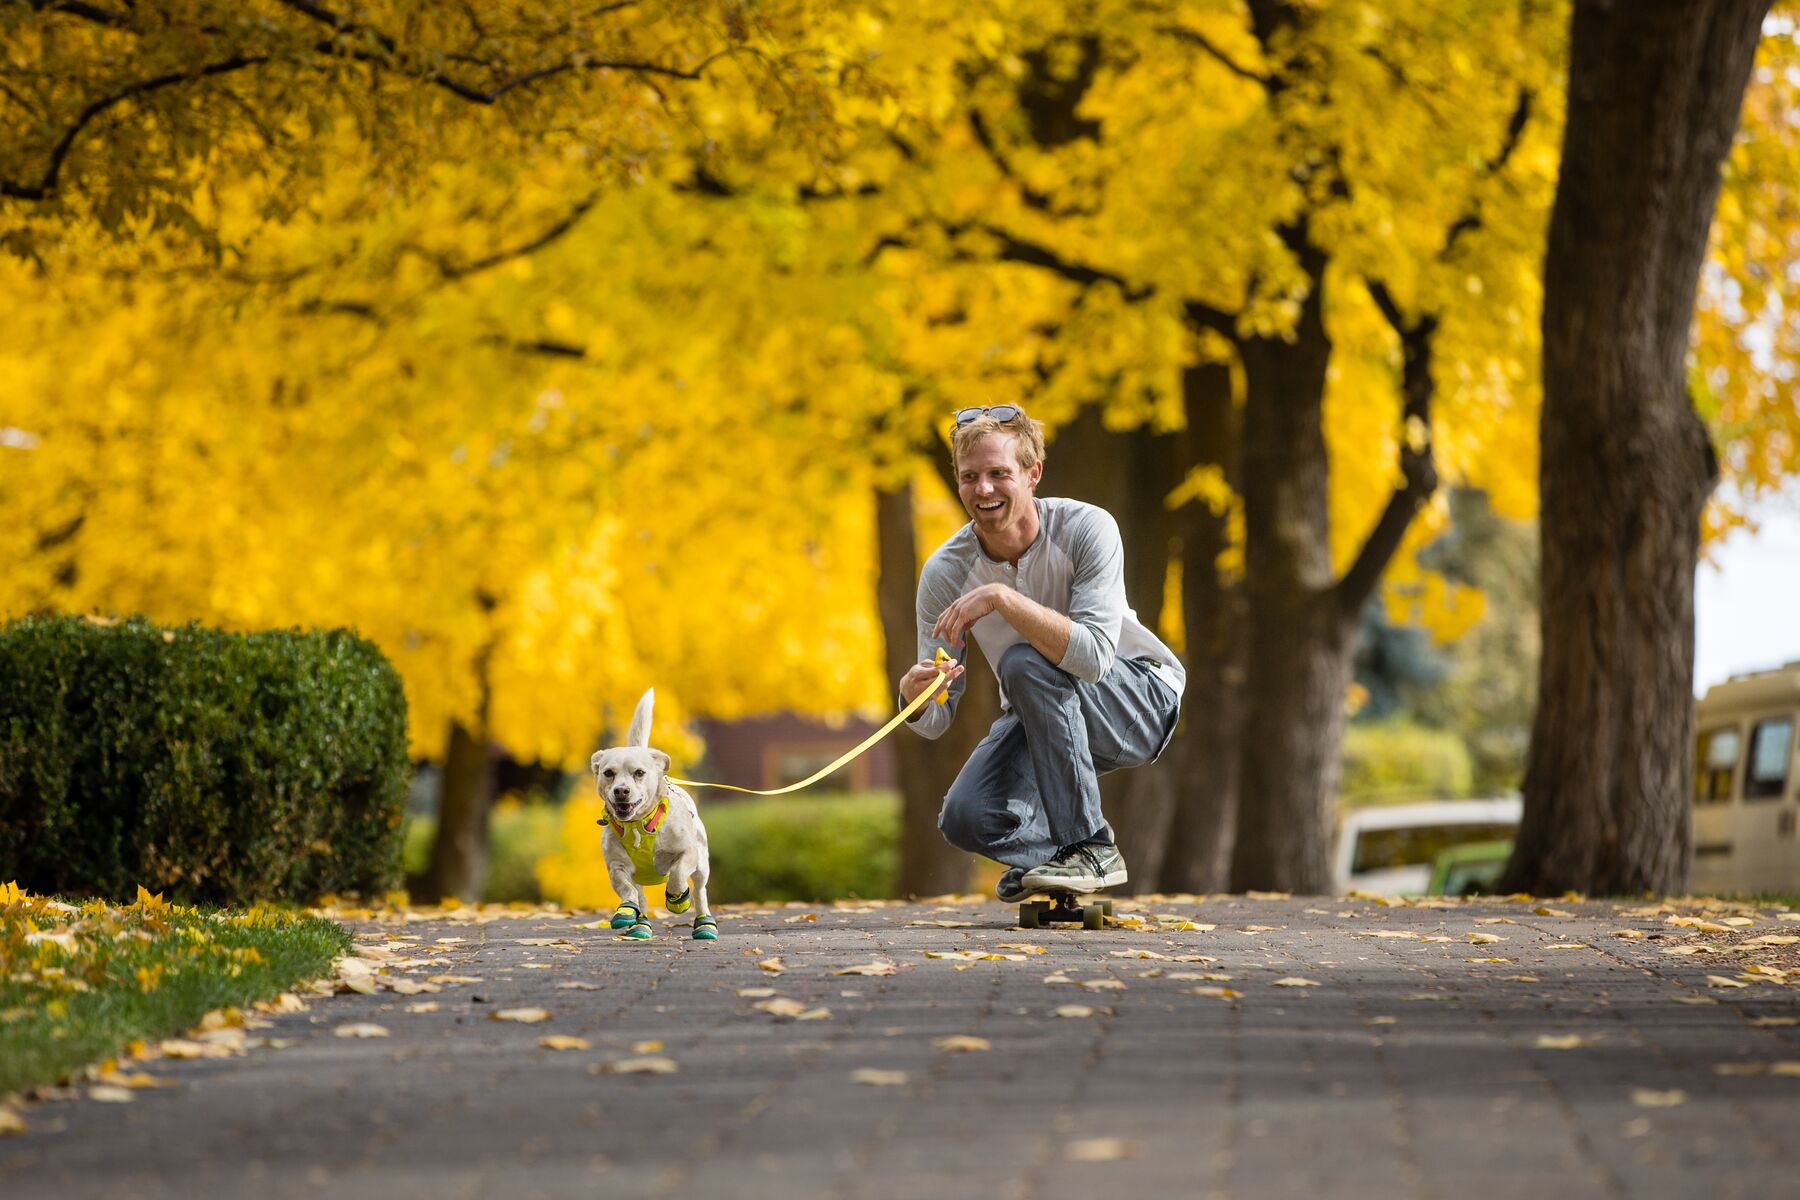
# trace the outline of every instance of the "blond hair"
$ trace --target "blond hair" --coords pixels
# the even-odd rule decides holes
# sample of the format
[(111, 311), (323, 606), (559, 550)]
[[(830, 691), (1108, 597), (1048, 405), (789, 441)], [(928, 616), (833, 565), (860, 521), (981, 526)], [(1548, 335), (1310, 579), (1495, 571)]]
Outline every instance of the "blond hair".
[(952, 469), (958, 468), (961, 456), (971, 451), (983, 438), (996, 434), (1017, 434), (1016, 452), (1021, 470), (1028, 471), (1045, 458), (1045, 446), (1042, 422), (1022, 414), (1004, 424), (986, 413), (955, 428), (952, 437)]

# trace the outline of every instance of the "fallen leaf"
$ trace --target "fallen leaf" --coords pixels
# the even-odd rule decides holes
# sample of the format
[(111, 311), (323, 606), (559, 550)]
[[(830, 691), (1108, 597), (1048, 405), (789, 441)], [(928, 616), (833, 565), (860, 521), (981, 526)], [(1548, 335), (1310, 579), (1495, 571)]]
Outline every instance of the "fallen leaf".
[(1164, 922), (1161, 927), (1166, 930), (1176, 931), (1213, 932), (1218, 927), (1214, 924), (1202, 923), (1185, 920), (1178, 920), (1169, 922)]
[(853, 1083), (874, 1086), (901, 1086), (908, 1083), (909, 1077), (905, 1071), (870, 1068), (860, 1068), (851, 1072), (850, 1079)]
[(1250, 934), (1254, 933), (1278, 931), (1283, 927), (1277, 927), (1257, 924), (1245, 925), (1240, 930), (1241, 933)]
[(616, 1074), (677, 1074), (678, 1066), (674, 1060), (663, 1056), (647, 1056), (613, 1061), (590, 1068), (593, 1073)]
[(1077, 981), (1060, 972), (1046, 976), (1042, 981), (1046, 984), (1075, 984)]
[(1539, 977), (1527, 974), (1518, 974), (1501, 977), (1501, 981), (1508, 982), (1540, 982)]
[(1251, 890), (1246, 892), (1247, 898), (1254, 900), (1283, 900), (1291, 898), (1291, 893), (1283, 891), (1263, 891)]
[(16, 1112), (9, 1108), (0, 1107), (0, 1136), (16, 1136), (28, 1132), (26, 1124), (21, 1116)]
[(1553, 949), (1584, 949), (1591, 948), (1586, 943), (1572, 942), (1551, 944), (1548, 948)]
[(1746, 988), (1750, 985), (1742, 981), (1717, 975), (1708, 975), (1706, 979), (1709, 986), (1722, 988)]
[(806, 1010), (806, 1006), (800, 1002), (791, 998), (780, 996), (761, 1001), (752, 1006), (756, 1009), (778, 1016), (796, 1017)]
[(1390, 939), (1411, 939), (1415, 940), (1422, 935), (1409, 931), (1387, 930), (1367, 931), (1363, 936)]
[(1763, 1075), (1769, 1071), (1770, 1063), (1750, 1061), (1748, 1062), (1732, 1062), (1715, 1064), (1713, 1071), (1717, 1076), (1742, 1077)]
[(741, 997), (767, 997), (776, 995), (776, 990), (768, 987), (737, 988), (736, 994)]
[(784, 919), (784, 923), (817, 923), (817, 914), (811, 913), (790, 916)]
[(1800, 912), (1782, 912), (1777, 915), (1777, 920), (1785, 922), (1800, 922)]
[(773, 974), (781, 974), (786, 968), (779, 957), (772, 957), (758, 961), (757, 965), (760, 969)]
[(1511, 926), (1517, 923), (1510, 918), (1503, 917), (1483, 917), (1475, 919), (1475, 923), (1479, 925), (1506, 924)]
[(1374, 1016), (1366, 1019), (1364, 1023), (1368, 1025), (1392, 1025), (1397, 1024), (1397, 1018), (1393, 1016)]
[(1751, 1025), (1758, 1027), (1785, 1027), (1800, 1026), (1800, 1016), (1767, 1016), (1751, 1019)]
[(1739, 916), (1721, 917), (1721, 923), (1727, 926), (1734, 927), (1745, 927), (1754, 924), (1753, 918)]
[(1562, 1050), (1588, 1047), (1593, 1044), (1591, 1040), (1579, 1034), (1569, 1034), (1567, 1035), (1540, 1035), (1535, 1039), (1534, 1046), (1541, 1049), (1555, 1049)]
[(447, 974), (429, 977), (429, 982), (447, 985), (460, 984), (471, 984), (483, 982), (483, 978), (458, 975)]
[(1123, 981), (1109, 978), (1100, 978), (1081, 981), (1080, 986), (1092, 990), (1124, 990), (1127, 986)]
[(1221, 982), (1231, 981), (1234, 977), (1227, 973), (1180, 971), (1167, 973), (1165, 977), (1172, 981), (1198, 981)]
[(1272, 982), (1271, 986), (1282, 987), (1312, 987), (1321, 986), (1318, 981), (1300, 977), (1286, 977)]
[(1489, 964), (1510, 965), (1513, 961), (1512, 959), (1503, 957), (1473, 957), (1465, 959), (1467, 962), (1479, 964)]
[(1619, 929), (1611, 931), (1609, 935), (1618, 938), (1630, 940), (1639, 940), (1643, 939), (1645, 935), (1642, 931), (1634, 929)]
[(407, 1006), (406, 1011), (410, 1013), (421, 1014), (426, 1014), (439, 1011), (440, 1005), (435, 1001), (427, 1001), (412, 1004)]
[(528, 946), (553, 946), (560, 945), (571, 946), (576, 944), (567, 939), (561, 938), (532, 937), (528, 938), (514, 939), (517, 944)]
[(1501, 936), (1479, 932), (1468, 932), (1464, 935), (1468, 942), (1476, 944), (1489, 944), (1507, 940)]
[(800, 1021), (821, 1020), (830, 1019), (832, 1015), (830, 1010), (825, 1007), (816, 1007), (804, 1011), (798, 1014), (795, 1019)]
[(1770, 934), (1748, 939), (1742, 944), (1747, 945), (1792, 945), (1800, 942), (1800, 935), (1778, 935)]
[(1236, 999), (1241, 997), (1242, 993), (1234, 989), (1220, 986), (1201, 986), (1188, 989), (1193, 994), (1214, 999)]
[(1770, 1067), (1771, 1073), (1779, 1076), (1800, 1077), (1800, 1061), (1790, 1060), (1772, 1063)]
[(1139, 949), (1141, 950), (1115, 950), (1111, 952), (1111, 956), (1115, 957), (1160, 960), (1168, 961), (1170, 956), (1150, 950)]
[(1040, 955), (1047, 952), (1047, 948), (1041, 945), (1026, 943), (1009, 942), (998, 944), (998, 948), (1004, 950), (1011, 950), (1031, 955)]
[(601, 985), (583, 981), (564, 981), (556, 984), (555, 988), (559, 990), (572, 990), (593, 991), (602, 990)]
[(1097, 1010), (1089, 1006), (1072, 1004), (1060, 1006), (1053, 1010), (1053, 1015), (1062, 1018), (1085, 1018), (1093, 1016)]
[(87, 1094), (91, 1100), (108, 1103), (132, 1103), (135, 1099), (135, 1095), (131, 1089), (124, 1087), (108, 1085), (97, 1085), (89, 1088)]
[(159, 1045), (159, 1050), (164, 1057), (179, 1059), (189, 1059), (206, 1057), (208, 1053), (207, 1047), (197, 1042), (185, 1039), (165, 1039)]
[(645, 1055), (659, 1053), (664, 1049), (664, 1043), (660, 1040), (643, 1040), (632, 1044), (631, 1049), (634, 1054)]
[(1661, 947), (1661, 952), (1670, 955), (1692, 955), (1711, 952), (1713, 948), (1705, 945), (1689, 945), (1668, 946)]
[(1072, 1161), (1089, 1162), (1118, 1161), (1122, 1159), (1139, 1157), (1142, 1152), (1141, 1143), (1118, 1138), (1101, 1138), (1079, 1139), (1068, 1144), (1065, 1151), (1066, 1157)]
[(1653, 1108), (1664, 1108), (1675, 1107), (1686, 1103), (1688, 1099), (1687, 1093), (1679, 1088), (1663, 1091), (1640, 1088), (1632, 1090), (1631, 1097), (1632, 1103), (1640, 1107)]
[(899, 974), (899, 968), (894, 963), (881, 961), (873, 961), (869, 963), (838, 970), (831, 972), (836, 976), (892, 976)]
[(551, 1015), (547, 1010), (537, 1007), (498, 1010), (490, 1014), (490, 1020), (524, 1023), (538, 1023), (549, 1019)]
[(588, 1040), (580, 1037), (565, 1035), (549, 1035), (539, 1039), (538, 1046), (555, 1051), (586, 1050), (591, 1048)]
[(932, 1044), (935, 1049), (945, 1052), (974, 1052), (991, 1050), (991, 1044), (987, 1039), (964, 1035), (952, 1035), (934, 1039)]
[(1567, 917), (1573, 917), (1575, 914), (1571, 912), (1542, 906), (1532, 908), (1533, 914), (1540, 916)]
[(975, 928), (975, 922), (946, 920), (914, 920), (908, 922), (908, 927), (931, 927), (951, 929), (956, 928)]
[(335, 1036), (343, 1038), (381, 1038), (389, 1036), (389, 1030), (377, 1024), (363, 1022), (340, 1025), (334, 1030)]

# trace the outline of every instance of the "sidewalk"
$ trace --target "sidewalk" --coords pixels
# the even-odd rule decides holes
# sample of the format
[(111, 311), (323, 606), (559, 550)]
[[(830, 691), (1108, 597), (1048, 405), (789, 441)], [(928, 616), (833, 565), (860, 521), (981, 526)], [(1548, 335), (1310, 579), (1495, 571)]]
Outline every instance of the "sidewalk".
[[(1714, 909), (1705, 927), (1668, 924), (1692, 906), (1498, 902), (1426, 908), (1318, 898), (1120, 899), (1121, 928), (1017, 930), (1012, 909), (992, 901), (723, 909), (719, 942), (692, 943), (667, 919), (648, 944), (620, 940), (590, 913), (355, 924), (375, 993), (321, 998), (251, 1034), (278, 1042), (230, 1059), (158, 1060), (144, 1068), (175, 1086), (137, 1092), (133, 1103), (49, 1102), (30, 1112), (30, 1134), (0, 1142), (0, 1194), (11, 1200), (148, 1197), (614, 1197), (1054, 1200), (1095, 1197), (1719, 1197), (1791, 1195), (1800, 1169), (1800, 944), (1753, 940), (1800, 936), (1774, 909)], [(548, 1010), (537, 1024), (491, 1018), (522, 1007)], [(587, 1049), (546, 1049), (544, 1037), (584, 1038)], [(380, 1025), (387, 1037), (337, 1036), (356, 1024)], [(894, 974), (838, 974), (865, 964), (893, 964)]]

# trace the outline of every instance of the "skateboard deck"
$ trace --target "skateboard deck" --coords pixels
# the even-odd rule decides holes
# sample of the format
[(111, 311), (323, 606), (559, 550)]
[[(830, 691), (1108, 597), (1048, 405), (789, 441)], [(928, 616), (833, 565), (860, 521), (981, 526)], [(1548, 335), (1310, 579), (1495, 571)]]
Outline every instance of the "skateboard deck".
[[(1019, 925), (1024, 928), (1040, 928), (1055, 923), (1079, 923), (1084, 929), (1100, 929), (1113, 911), (1113, 902), (1109, 899), (1100, 899), (1097, 893), (1079, 894), (1064, 890), (1048, 890), (1043, 893), (1049, 900), (1027, 900), (1019, 904)], [(1086, 904), (1077, 902), (1083, 898), (1088, 899)]]

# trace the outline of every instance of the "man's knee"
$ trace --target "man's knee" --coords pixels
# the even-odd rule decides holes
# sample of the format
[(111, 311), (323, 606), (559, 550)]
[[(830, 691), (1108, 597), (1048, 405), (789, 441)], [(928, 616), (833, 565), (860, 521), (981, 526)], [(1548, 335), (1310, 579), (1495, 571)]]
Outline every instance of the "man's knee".
[(938, 826), (947, 843), (960, 850), (979, 853), (983, 847), (976, 806), (959, 800), (953, 790), (945, 799), (938, 820)]
[(1071, 678), (1048, 660), (1042, 653), (1028, 643), (1020, 642), (1008, 648), (1000, 657), (997, 671), (1000, 681), (1008, 696), (1012, 697), (1034, 686), (1052, 685), (1067, 686), (1072, 682)]

